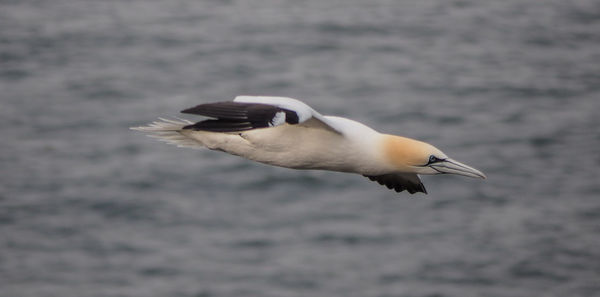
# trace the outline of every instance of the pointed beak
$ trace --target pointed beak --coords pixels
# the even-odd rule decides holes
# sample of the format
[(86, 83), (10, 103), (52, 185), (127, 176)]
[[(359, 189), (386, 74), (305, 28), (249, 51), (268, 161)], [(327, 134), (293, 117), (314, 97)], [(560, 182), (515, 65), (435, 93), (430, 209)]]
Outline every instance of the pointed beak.
[(453, 174), (466, 176), (476, 178), (480, 178), (484, 179), (487, 177), (482, 172), (474, 168), (454, 160), (449, 158), (445, 159), (445, 160), (428, 165), (435, 170), (440, 173), (447, 174)]

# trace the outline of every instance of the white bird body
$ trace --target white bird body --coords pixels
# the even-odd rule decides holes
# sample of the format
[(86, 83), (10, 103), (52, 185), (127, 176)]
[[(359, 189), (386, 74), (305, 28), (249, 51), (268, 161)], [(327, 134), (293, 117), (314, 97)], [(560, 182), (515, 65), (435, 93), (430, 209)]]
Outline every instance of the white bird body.
[(366, 174), (381, 174), (385, 167), (378, 153), (380, 134), (357, 122), (330, 117), (325, 119), (338, 121), (344, 124), (337, 127), (343, 129), (341, 134), (331, 130), (307, 125), (291, 125), (287, 124), (265, 129), (257, 129), (235, 133), (220, 133), (188, 130), (181, 133), (197, 141), (210, 149), (223, 151), (255, 161), (277, 166), (296, 169), (316, 169), (347, 172), (360, 172)]
[[(206, 147), (212, 150), (218, 150), (266, 164), (295, 169), (317, 169), (362, 174), (397, 191), (406, 190), (412, 193), (419, 191), (427, 192), (416, 174), (434, 174), (443, 172), (433, 170), (425, 164), (428, 160), (422, 160), (424, 155), (426, 159), (435, 154), (439, 160), (450, 160), (441, 151), (426, 143), (402, 137), (380, 133), (363, 124), (346, 118), (331, 116), (323, 116), (302, 102), (291, 98), (275, 97), (237, 96), (234, 101), (204, 104), (182, 111), (186, 113), (198, 114), (214, 118), (196, 123), (185, 120), (164, 120), (155, 122), (149, 126), (133, 128), (141, 131), (150, 132), (152, 136), (180, 146), (193, 147)], [(456, 161), (470, 173), (462, 175), (485, 177), (482, 173)]]

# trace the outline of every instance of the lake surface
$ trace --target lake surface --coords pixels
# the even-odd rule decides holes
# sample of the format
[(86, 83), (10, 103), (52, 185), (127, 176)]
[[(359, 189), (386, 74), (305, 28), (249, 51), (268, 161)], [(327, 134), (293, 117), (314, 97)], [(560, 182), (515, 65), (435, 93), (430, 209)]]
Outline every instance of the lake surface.
[[(198, 296), (371, 296), (375, 297), (556, 296), (600, 296), (600, 6), (597, 1), (526, 0), (324, 1), (199, 1), (133, 0), (127, 1), (7, 0), (0, 3), (0, 296)], [(484, 171), (487, 181), (451, 176), (423, 176), (429, 195), (397, 194), (359, 175), (273, 168), (219, 152), (178, 148), (157, 142), (129, 129), (160, 117), (179, 116), (180, 110), (205, 102), (228, 100), (239, 94), (291, 96), (303, 100), (322, 113), (354, 118), (378, 130), (429, 141), (454, 158)]]

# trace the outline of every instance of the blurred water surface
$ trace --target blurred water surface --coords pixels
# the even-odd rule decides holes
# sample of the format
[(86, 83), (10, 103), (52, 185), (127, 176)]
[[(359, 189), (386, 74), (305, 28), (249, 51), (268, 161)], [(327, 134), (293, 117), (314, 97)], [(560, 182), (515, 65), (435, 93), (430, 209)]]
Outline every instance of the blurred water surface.
[[(594, 0), (496, 1), (455, 0), (395, 1), (326, 0), (195, 1), (137, 0), (123, 1), (59, 0), (3, 0), (0, 5), (0, 296), (427, 296), (600, 296), (600, 99), (600, 5)], [(322, 113), (352, 117), (382, 131), (421, 139), (435, 144), (456, 159), (479, 168), (489, 176), (487, 181), (447, 176), (423, 177), (430, 195), (396, 194), (358, 175), (273, 168), (217, 152), (181, 149), (159, 143), (127, 129), (162, 116), (178, 116), (178, 111), (203, 102), (232, 99), (237, 94), (281, 95), (301, 98)]]

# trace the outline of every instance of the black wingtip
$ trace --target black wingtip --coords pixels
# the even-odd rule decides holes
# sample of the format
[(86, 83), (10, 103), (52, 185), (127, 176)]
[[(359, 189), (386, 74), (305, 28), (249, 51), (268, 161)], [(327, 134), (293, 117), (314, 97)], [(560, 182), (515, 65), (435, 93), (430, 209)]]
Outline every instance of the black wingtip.
[(416, 174), (412, 176), (404, 174), (387, 174), (383, 175), (373, 176), (363, 175), (373, 181), (375, 181), (391, 190), (398, 192), (406, 191), (411, 194), (414, 194), (420, 192), (427, 194), (427, 190), (420, 180)]
[(181, 113), (198, 115), (212, 118), (186, 127), (188, 129), (202, 130), (216, 132), (230, 132), (243, 131), (251, 129), (266, 128), (284, 124), (285, 123), (293, 125), (299, 123), (299, 117), (296, 112), (273, 105), (258, 103), (250, 103), (230, 101), (206, 103), (182, 110)]
[(199, 105), (197, 106), (196, 106), (182, 110), (181, 112), (180, 110), (180, 113), (187, 114), (195, 114)]
[(207, 103), (201, 104), (182, 110), (181, 113), (188, 114), (202, 115), (205, 116), (214, 117), (214, 114), (219, 115), (229, 115), (228, 109), (235, 108), (237, 104), (232, 101), (224, 101), (226, 102), (221, 102)]

